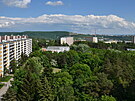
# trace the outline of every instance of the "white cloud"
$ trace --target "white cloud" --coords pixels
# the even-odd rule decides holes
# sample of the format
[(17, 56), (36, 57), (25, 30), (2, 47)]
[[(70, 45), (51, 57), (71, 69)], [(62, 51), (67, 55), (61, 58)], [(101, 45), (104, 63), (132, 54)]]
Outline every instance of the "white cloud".
[[(135, 33), (135, 23), (133, 22), (126, 21), (124, 18), (119, 17), (115, 15), (101, 16), (89, 15), (85, 16), (79, 15), (66, 15), (58, 14), (55, 14), (51, 15), (44, 15), (34, 18), (18, 18), (4, 17), (0, 17), (0, 28), (7, 28), (11, 27), (16, 29), (31, 30), (65, 30), (78, 32), (83, 33), (93, 33), (96, 28), (98, 32), (99, 33), (115, 33), (113, 34), (122, 33)], [(29, 29), (30, 28), (32, 29)]]
[(60, 5), (64, 5), (65, 4), (61, 1), (57, 1), (51, 2), (53, 1), (49, 1), (45, 3), (47, 4), (46, 5), (56, 6)]
[(5, 23), (0, 23), (0, 28), (3, 28), (8, 27), (14, 24), (14, 22), (3, 22)]
[(31, 3), (31, 0), (2, 0), (5, 5), (17, 7), (22, 8), (27, 8), (28, 4)]

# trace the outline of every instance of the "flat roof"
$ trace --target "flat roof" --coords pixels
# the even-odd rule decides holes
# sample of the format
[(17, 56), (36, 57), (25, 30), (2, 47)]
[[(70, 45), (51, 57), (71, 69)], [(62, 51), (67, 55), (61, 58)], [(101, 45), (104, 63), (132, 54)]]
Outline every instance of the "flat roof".
[(5, 40), (6, 41), (2, 40), (5, 42), (0, 42), (0, 44), (10, 43), (19, 41), (29, 39), (31, 38), (27, 38), (23, 39), (24, 38), (20, 39), (10, 39), (9, 41)]

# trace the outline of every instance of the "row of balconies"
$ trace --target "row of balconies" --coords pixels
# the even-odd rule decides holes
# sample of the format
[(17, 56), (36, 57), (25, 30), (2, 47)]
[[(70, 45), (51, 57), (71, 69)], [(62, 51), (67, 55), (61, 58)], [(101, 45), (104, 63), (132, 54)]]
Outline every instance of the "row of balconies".
[(3, 55), (8, 53), (8, 51), (4, 50), (3, 53)]
[(10, 53), (8, 54), (14, 53), (14, 50), (10, 51)]

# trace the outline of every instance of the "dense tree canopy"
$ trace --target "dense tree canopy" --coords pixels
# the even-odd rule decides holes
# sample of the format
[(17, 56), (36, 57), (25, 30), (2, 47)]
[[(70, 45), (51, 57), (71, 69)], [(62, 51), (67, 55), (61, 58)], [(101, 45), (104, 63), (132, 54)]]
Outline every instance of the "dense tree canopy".
[[(81, 42), (77, 42), (71, 46), (71, 51), (61, 53), (43, 52), (40, 49), (41, 47), (46, 45), (43, 40), (37, 43), (35, 42), (34, 51), (29, 58), (23, 57), (26, 61), (21, 61), (21, 65), (18, 66), (17, 69), (14, 69), (14, 81), (12, 82), (12, 86), (3, 97), (3, 101), (17, 101), (15, 100), (22, 101), (134, 101), (135, 99), (135, 52), (124, 51), (126, 46), (127, 48), (127, 44), (122, 43), (114, 44), (97, 43)], [(60, 71), (54, 72), (54, 68), (56, 69), (60, 69)], [(129, 47), (134, 47), (134, 45), (130, 43)], [(54, 45), (53, 40), (50, 44)], [(18, 65), (11, 64), (15, 67)]]

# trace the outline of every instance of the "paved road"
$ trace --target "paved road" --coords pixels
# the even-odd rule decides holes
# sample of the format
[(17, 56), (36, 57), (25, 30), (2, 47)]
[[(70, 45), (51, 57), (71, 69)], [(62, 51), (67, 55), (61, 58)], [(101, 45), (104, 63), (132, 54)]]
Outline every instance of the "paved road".
[(5, 84), (0, 90), (0, 101), (1, 101), (1, 97), (6, 93), (8, 89), (11, 85), (11, 82), (9, 81), (13, 81), (13, 78), (12, 78), (7, 82), (3, 82), (1, 83)]

